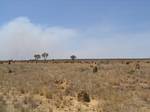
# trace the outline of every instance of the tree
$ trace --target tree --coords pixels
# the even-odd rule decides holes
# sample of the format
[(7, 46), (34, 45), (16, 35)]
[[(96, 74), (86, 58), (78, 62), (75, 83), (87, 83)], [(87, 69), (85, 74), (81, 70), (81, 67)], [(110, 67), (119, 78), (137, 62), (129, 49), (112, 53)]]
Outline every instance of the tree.
[(75, 61), (76, 57), (75, 55), (71, 55), (70, 57), (73, 61), (74, 59)]
[(47, 56), (48, 58), (48, 53), (44, 52), (43, 54), (42, 52), (42, 56), (46, 62)]
[(37, 62), (41, 57), (41, 55), (39, 54), (35, 54), (34, 57), (36, 61), (36, 64)]

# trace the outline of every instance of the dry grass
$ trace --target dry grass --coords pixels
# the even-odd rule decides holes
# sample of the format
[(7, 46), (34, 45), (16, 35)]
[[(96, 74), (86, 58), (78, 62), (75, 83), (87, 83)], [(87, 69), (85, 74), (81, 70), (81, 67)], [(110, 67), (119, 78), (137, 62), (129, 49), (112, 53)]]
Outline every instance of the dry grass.
[[(132, 60), (128, 61), (118, 60), (112, 61), (114, 60), (97, 60), (95, 65), (95, 61), (80, 61), (72, 63), (68, 61), (60, 62), (37, 63), (16, 62), (11, 64), (5, 63), (0, 64), (0, 112), (150, 112), (150, 65), (148, 60), (144, 61), (140, 61)], [(89, 96), (88, 102), (78, 100), (78, 96), (81, 91), (85, 91), (86, 95)], [(96, 65), (96, 72), (93, 72), (93, 69)]]

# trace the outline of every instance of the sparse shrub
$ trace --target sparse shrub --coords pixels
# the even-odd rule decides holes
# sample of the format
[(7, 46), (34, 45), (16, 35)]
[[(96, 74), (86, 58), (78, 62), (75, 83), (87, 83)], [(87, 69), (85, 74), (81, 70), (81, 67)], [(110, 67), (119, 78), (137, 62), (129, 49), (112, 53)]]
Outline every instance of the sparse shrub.
[(85, 68), (80, 68), (80, 71), (83, 72), (87, 71), (89, 69)]
[(40, 94), (40, 93), (39, 89), (35, 88), (33, 90), (33, 94)]
[(89, 94), (85, 91), (81, 90), (83, 91), (79, 92), (77, 96), (78, 100), (78, 101), (83, 102), (90, 102), (90, 98)]
[(98, 72), (98, 69), (96, 65), (93, 69), (93, 73), (94, 73)]
[(49, 109), (49, 112), (53, 112), (53, 108), (51, 106)]
[(136, 70), (139, 70), (140, 68), (140, 64), (136, 64), (135, 67)]
[(130, 63), (130, 61), (127, 61), (126, 64), (129, 65)]
[(90, 68), (93, 68), (94, 66), (95, 65), (90, 65)]
[(28, 96), (24, 97), (23, 103), (26, 105), (27, 105), (31, 108), (33, 109), (37, 108), (40, 104), (40, 101), (33, 99), (33, 96)]
[(53, 95), (52, 94), (53, 91), (49, 88), (46, 86), (44, 86), (40, 89), (39, 94), (41, 96), (43, 96), (47, 98), (48, 99), (52, 99)]
[(44, 96), (44, 93), (42, 92), (40, 92), (40, 96)]
[(1, 101), (0, 102), (0, 112), (8, 112), (6, 111), (7, 109), (7, 105)]
[(48, 90), (45, 94), (46, 98), (48, 99), (52, 99), (52, 93), (49, 91)]
[(25, 90), (23, 89), (20, 90), (21, 94), (25, 94)]
[(11, 60), (10, 61), (9, 59), (8, 64), (11, 64)]
[(132, 74), (136, 73), (135, 72), (135, 70), (131, 70), (127, 73)]
[(0, 62), (0, 64), (3, 64), (3, 62)]
[(8, 73), (12, 73), (13, 72), (10, 68), (8, 71)]
[(109, 60), (107, 60), (106, 59), (105, 64), (109, 64)]

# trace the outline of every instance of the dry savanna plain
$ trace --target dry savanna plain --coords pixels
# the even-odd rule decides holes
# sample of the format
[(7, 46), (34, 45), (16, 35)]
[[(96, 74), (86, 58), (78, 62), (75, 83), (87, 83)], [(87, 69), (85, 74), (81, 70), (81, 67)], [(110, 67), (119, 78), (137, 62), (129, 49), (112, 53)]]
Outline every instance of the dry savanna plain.
[(125, 60), (120, 59), (116, 60), (77, 60), (73, 61), (69, 60), (54, 60), (34, 62), (35, 61), (18, 61), (10, 63), (6, 61), (1, 61), (0, 64), (0, 112), (150, 112), (150, 60), (146, 59), (140, 60)]

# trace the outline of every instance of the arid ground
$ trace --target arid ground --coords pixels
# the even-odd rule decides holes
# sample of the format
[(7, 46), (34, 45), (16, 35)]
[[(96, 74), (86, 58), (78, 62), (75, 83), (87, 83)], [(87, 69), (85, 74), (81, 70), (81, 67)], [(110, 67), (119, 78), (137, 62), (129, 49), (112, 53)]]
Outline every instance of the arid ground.
[(49, 61), (45, 63), (41, 62), (36, 63), (34, 62), (17, 62), (9, 64), (6, 62), (1, 62), (0, 65), (0, 112), (150, 112), (150, 60), (78, 60), (73, 61), (69, 60), (63, 61)]

